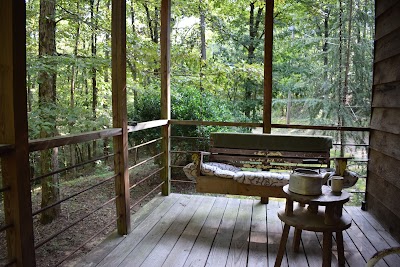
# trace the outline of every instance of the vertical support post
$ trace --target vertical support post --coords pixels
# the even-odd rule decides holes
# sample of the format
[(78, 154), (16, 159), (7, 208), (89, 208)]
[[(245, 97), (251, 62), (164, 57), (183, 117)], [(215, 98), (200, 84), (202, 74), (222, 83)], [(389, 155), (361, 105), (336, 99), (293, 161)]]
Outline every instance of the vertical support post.
[(264, 53), (264, 97), (263, 120), (263, 133), (271, 133), (272, 101), (272, 68), (273, 46), (273, 18), (274, 4), (274, 0), (266, 0), (265, 30)]
[(13, 226), (6, 231), (8, 256), (9, 260), (16, 261), (16, 266), (35, 266), (35, 256), (31, 197), (30, 193), (29, 156), (27, 114), (26, 67), (26, 29), (25, 25), (26, 13), (25, 0), (16, 0), (12, 1), (0, 1), (0, 35), (3, 39), (0, 43), (0, 143), (14, 145), (13, 151), (2, 158), (1, 163), (3, 182), (3, 186), (10, 189), (4, 193), (5, 223)]
[[(160, 37), (161, 49), (161, 119), (171, 120), (170, 83), (170, 32), (171, 10), (171, 0), (161, 0), (161, 33)], [(162, 163), (164, 167), (161, 173), (161, 176), (164, 182), (162, 189), (162, 195), (170, 195), (170, 179), (171, 174), (170, 169), (170, 127), (169, 123), (162, 127), (162, 148), (163, 154)]]
[(126, 78), (126, 0), (112, 0), (112, 88), (112, 101), (113, 123), (113, 128), (122, 128), (122, 134), (113, 138), (115, 155), (114, 158), (114, 168), (116, 176), (115, 183), (115, 189), (117, 197), (116, 201), (117, 217), (118, 215), (117, 226), (117, 230), (120, 235), (124, 235), (129, 233), (131, 228), (130, 221), (130, 202), (129, 181), (128, 158), (128, 143), (127, 120)]

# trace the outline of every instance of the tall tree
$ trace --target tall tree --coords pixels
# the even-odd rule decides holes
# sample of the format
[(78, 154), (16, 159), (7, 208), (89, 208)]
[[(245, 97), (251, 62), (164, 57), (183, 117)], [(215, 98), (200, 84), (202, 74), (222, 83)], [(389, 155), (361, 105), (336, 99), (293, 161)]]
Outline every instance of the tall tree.
[[(99, 2), (98, 0), (95, 4), (95, 0), (90, 0), (90, 11), (92, 28), (91, 39), (91, 54), (92, 58), (96, 58), (97, 54), (97, 39), (98, 21), (96, 17), (98, 13), (99, 9)], [(97, 75), (97, 69), (95, 64), (93, 64), (93, 66), (91, 70), (92, 80), (92, 108), (93, 120), (96, 121), (97, 117), (96, 108), (97, 110), (98, 100)], [(97, 143), (95, 139), (93, 142), (93, 154), (96, 155)], [(92, 130), (96, 130), (95, 126)], [(91, 156), (89, 152), (89, 154), (89, 159)], [(95, 17), (95, 13), (96, 11), (96, 15)]]
[[(76, 22), (75, 35), (75, 40), (73, 52), (73, 57), (75, 61), (72, 65), (71, 69), (70, 88), (70, 106), (71, 110), (74, 110), (75, 106), (75, 92), (77, 73), (78, 73), (77, 66), (78, 49), (80, 34), (80, 26), (81, 24), (79, 20)], [(76, 145), (71, 143), (70, 148), (71, 165), (75, 165), (76, 163)], [(72, 174), (74, 178), (77, 175), (76, 168), (72, 168)], [(80, 0), (76, 1), (77, 7), (76, 11), (80, 11)], [(71, 122), (69, 124), (70, 128), (70, 132), (72, 132), (72, 129), (74, 124), (75, 123)]]
[[(255, 49), (259, 46), (262, 35), (259, 34), (260, 26), (262, 20), (263, 10), (263, 6), (256, 6), (257, 1), (250, 2), (249, 21), (249, 40), (247, 45), (244, 45), (247, 51), (247, 63), (251, 65), (255, 60)], [(252, 78), (247, 76), (245, 84), (245, 90), (244, 101), (248, 103), (245, 106), (244, 112), (247, 118), (251, 118), (251, 110), (253, 113), (252, 118), (254, 119), (256, 115), (256, 106), (252, 100), (256, 100), (257, 86)]]
[[(56, 39), (55, 41), (56, 25), (55, 19), (56, 11), (56, 0), (40, 0), (39, 32), (39, 57), (48, 68), (41, 70), (39, 74), (39, 96), (40, 118), (43, 123), (40, 132), (40, 138), (54, 137), (57, 133), (56, 126), (56, 118), (54, 109), (56, 105), (56, 76), (57, 72), (55, 62), (52, 58), (56, 55)], [(58, 185), (59, 181), (58, 173), (42, 179), (42, 196), (41, 207), (43, 208), (48, 206), (59, 200), (59, 189)], [(42, 175), (54, 169), (58, 168), (58, 148), (41, 151), (40, 163)], [(46, 210), (41, 213), (41, 222), (45, 224), (50, 222), (56, 218), (60, 212), (60, 205), (55, 206)]]

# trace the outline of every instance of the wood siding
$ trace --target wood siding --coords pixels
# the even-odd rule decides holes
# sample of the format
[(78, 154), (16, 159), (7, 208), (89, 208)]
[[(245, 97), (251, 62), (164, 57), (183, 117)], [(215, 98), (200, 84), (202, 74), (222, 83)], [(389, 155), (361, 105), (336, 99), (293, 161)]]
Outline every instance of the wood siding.
[(369, 211), (400, 241), (400, 209), (397, 203), (397, 198), (400, 194), (400, 178), (398, 174), (400, 163), (400, 44), (400, 0), (392, 0), (390, 1), (376, 1), (376, 25), (374, 71), (370, 143), (370, 161), (368, 169), (367, 196), (367, 203)]

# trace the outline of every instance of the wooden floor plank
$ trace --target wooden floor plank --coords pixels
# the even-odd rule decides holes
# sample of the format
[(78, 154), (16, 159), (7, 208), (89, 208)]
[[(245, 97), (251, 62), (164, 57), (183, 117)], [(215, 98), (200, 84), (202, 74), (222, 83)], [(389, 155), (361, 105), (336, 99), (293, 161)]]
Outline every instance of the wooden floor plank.
[[(168, 213), (162, 218), (140, 242), (121, 263), (119, 267), (130, 266), (140, 266), (146, 259), (150, 253), (159, 253), (159, 258), (165, 256), (159, 264), (160, 267), (165, 258), (168, 254), (178, 238), (205, 197), (191, 197), (190, 201), (185, 205), (174, 209), (170, 209)], [(158, 264), (155, 261), (154, 264)]]
[[(319, 239), (317, 236), (317, 233), (308, 231), (304, 231), (302, 232), (301, 241), (301, 246), (302, 246), (307, 259), (308, 265), (311, 267), (318, 267), (322, 266), (322, 248), (320, 244)], [(319, 234), (321, 239), (323, 234)]]
[[(185, 207), (185, 212), (182, 212), (181, 214), (174, 222), (165, 234), (161, 238), (159, 242), (151, 252), (141, 266), (162, 266), (162, 265), (175, 245), (182, 233), (184, 231), (194, 214), (201, 205), (203, 205), (203, 202), (196, 207), (190, 206)], [(204, 201), (206, 197), (203, 197), (201, 201)]]
[[(267, 206), (252, 200), (231, 198), (173, 194), (167, 197), (161, 196), (156, 197), (131, 217), (132, 233), (122, 238), (115, 234), (82, 259), (75, 266), (107, 266), (140, 266), (147, 266), (154, 267), (162, 265), (171, 266), (274, 266), (276, 256), (282, 232), (282, 224), (277, 215), (278, 210), (284, 207), (285, 201), (277, 201), (271, 200)], [(346, 212), (353, 218), (352, 226), (343, 233), (346, 266), (353, 267), (364, 266), (366, 261), (378, 250), (398, 244), (382, 226), (369, 214), (362, 211), (356, 207), (345, 207)], [(293, 229), (290, 233), (286, 251), (281, 266), (322, 266), (322, 234), (307, 231), (303, 231), (301, 241), (300, 252), (294, 253), (292, 249)], [(377, 266), (400, 266), (398, 256), (391, 256), (383, 261), (379, 262)], [(337, 266), (337, 249), (334, 241), (332, 266)]]
[(171, 266), (178, 267), (183, 266), (195, 242), (197, 237), (205, 222), (208, 216), (215, 201), (215, 198), (207, 197), (203, 202), (200, 208), (196, 212), (185, 229), (177, 242), (170, 253), (162, 266), (166, 266), (167, 267)]
[[(361, 210), (361, 208), (359, 207), (349, 206), (351, 207), (345, 207), (347, 211), (351, 214), (357, 213), (363, 217), (359, 217), (360, 220), (365, 219), (362, 221), (367, 221), (375, 230), (387, 243), (390, 247), (399, 247), (400, 243), (394, 239), (386, 229), (384, 229), (382, 225), (378, 222), (374, 216), (369, 213), (365, 211)], [(400, 254), (396, 256), (400, 258)]]
[(369, 213), (365, 211), (362, 211), (360, 207), (349, 206), (345, 206), (345, 209), (349, 211), (349, 213), (352, 213), (357, 212), (362, 215), (365, 219), (365, 220), (369, 222), (373, 227), (386, 241), (391, 247), (396, 247), (400, 246), (400, 243), (396, 241), (384, 227), (378, 222), (374, 216)]
[[(270, 201), (267, 207), (267, 229), (268, 247), (268, 251), (267, 262), (269, 267), (274, 266), (277, 254), (282, 233), (283, 230), (281, 222), (276, 213), (279, 211), (279, 202), (275, 201)], [(288, 263), (286, 254), (285, 253), (282, 262), (281, 267), (287, 267)]]
[(366, 266), (365, 265), (366, 261), (365, 260), (361, 254), (358, 249), (354, 244), (352, 239), (350, 237), (346, 231), (343, 231), (344, 251), (346, 261), (350, 267)]
[[(298, 253), (294, 252), (293, 249), (293, 245), (291, 241), (293, 240), (294, 236), (294, 229), (292, 226), (290, 229), (287, 245), (286, 243), (286, 253), (289, 267), (290, 266), (308, 266), (307, 258), (306, 257), (304, 253), (304, 250), (302, 246), (300, 246), (299, 251)], [(285, 202), (278, 202), (279, 206), (281, 210), (285, 208)]]
[(215, 202), (209, 215), (192, 249), (189, 254), (184, 266), (187, 267), (200, 267), (205, 266), (211, 247), (220, 224), (229, 198), (218, 197)]
[(225, 266), (226, 264), (233, 232), (235, 225), (239, 207), (240, 203), (240, 200), (235, 198), (229, 198), (227, 206), (223, 216), (222, 221), (215, 238), (206, 264), (208, 266)]
[[(332, 237), (331, 235), (332, 241), (332, 252), (331, 265), (334, 266), (338, 266), (338, 255), (337, 250), (336, 237), (336, 233), (332, 233)], [(323, 233), (317, 233), (316, 235), (319, 241), (321, 249), (323, 246)], [(323, 253), (322, 251), (321, 253)]]
[(262, 267), (266, 266), (267, 262), (267, 246), (268, 242), (267, 238), (266, 209), (267, 205), (263, 204), (259, 201), (254, 201), (253, 205), (253, 209), (251, 225), (250, 240), (248, 262), (248, 266)]
[[(371, 258), (376, 251), (376, 250), (365, 235), (364, 234), (358, 227), (354, 222), (351, 227), (348, 229), (346, 231), (353, 242), (363, 257), (363, 258), (367, 260)], [(376, 266), (378, 267), (385, 266), (389, 266), (384, 262), (380, 261)]]
[(123, 261), (136, 246), (146, 235), (161, 219), (165, 215), (169, 209), (174, 209), (178, 208), (182, 205), (184, 205), (190, 200), (190, 196), (180, 195), (174, 195), (176, 194), (170, 196), (149, 215), (146, 220), (141, 223), (120, 243), (118, 245), (111, 253), (100, 262), (98, 266), (102, 266), (106, 267), (113, 266), (118, 266), (119, 263)]
[[(353, 223), (355, 223), (368, 239), (377, 251), (380, 251), (392, 247), (376, 230), (355, 207), (347, 210), (353, 219)], [(399, 255), (389, 255), (384, 258), (384, 260), (389, 266), (393, 266), (400, 265), (400, 259)]]
[[(84, 257), (77, 265), (86, 267), (95, 266), (101, 262), (118, 244), (124, 240), (126, 236), (122, 236), (118, 235), (116, 231), (115, 231), (109, 236), (100, 244), (93, 250)], [(161, 203), (167, 199), (161, 195), (157, 195), (144, 206), (140, 208), (137, 212), (131, 215), (131, 229), (132, 231), (156, 209)]]
[(253, 200), (247, 199), (242, 199), (240, 205), (238, 214), (231, 242), (226, 266), (244, 267), (247, 266), (248, 250), (250, 234), (250, 229), (252, 213), (253, 204)]

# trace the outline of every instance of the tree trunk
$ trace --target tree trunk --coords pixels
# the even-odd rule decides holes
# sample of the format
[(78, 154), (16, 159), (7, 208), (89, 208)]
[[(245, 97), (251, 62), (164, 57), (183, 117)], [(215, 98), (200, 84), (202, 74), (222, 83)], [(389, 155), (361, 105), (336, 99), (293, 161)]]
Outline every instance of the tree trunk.
[(324, 66), (323, 73), (324, 73), (323, 77), (324, 81), (322, 82), (327, 83), (328, 81), (328, 47), (329, 29), (329, 25), (330, 9), (326, 8), (324, 11), (324, 33), (323, 31), (324, 37), (324, 41), (322, 50), (323, 52), (323, 62)]
[[(109, 153), (109, 147), (110, 141), (109, 143), (109, 138), (105, 138), (103, 142), (103, 155), (108, 155)], [(104, 79), (104, 80), (107, 84), (109, 81), (109, 75), (108, 68), (106, 68)], [(110, 50), (109, 48), (105, 48), (105, 58), (108, 59), (110, 58)], [(106, 43), (109, 43), (110, 40), (110, 36), (108, 32), (106, 34)], [(107, 101), (104, 101), (103, 108), (103, 110), (108, 110), (108, 106), (106, 102)], [(106, 6), (107, 4), (107, 10), (110, 10), (110, 6), (111, 4), (110, 0), (108, 0)], [(104, 161), (106, 165), (108, 162), (108, 158), (107, 158)], [(132, 0), (132, 4), (133, 4), (133, 0)]]
[[(132, 77), (135, 82), (136, 82), (137, 78), (137, 72), (136, 59), (136, 55), (135, 51), (132, 51), (132, 55), (133, 61), (132, 63), (128, 58), (127, 60), (129, 67), (132, 73)], [(130, 8), (131, 16), (131, 20), (132, 34), (134, 37), (134, 42), (136, 42), (136, 36), (135, 17), (136, 19), (134, 5), (134, 0), (131, 0), (131, 10)], [(138, 94), (137, 96), (137, 91), (135, 88), (133, 92), (134, 96), (134, 107), (137, 100)]]
[(31, 76), (28, 72), (27, 74), (27, 94), (28, 108), (28, 112), (31, 112), (32, 110), (32, 91), (31, 80)]
[[(201, 58), (204, 62), (206, 59), (206, 46), (205, 31), (206, 27), (204, 10), (200, 7), (200, 26), (201, 44)], [(202, 0), (199, 1), (202, 2)]]
[[(70, 94), (70, 106), (71, 110), (74, 110), (75, 106), (75, 86), (76, 78), (78, 70), (77, 69), (76, 64), (73, 64), (72, 67), (71, 73)], [(78, 53), (78, 49), (80, 34), (80, 23), (78, 20), (77, 22), (75, 38), (74, 54), (75, 62), (77, 59)], [(71, 164), (72, 166), (76, 165), (76, 145), (71, 143), (70, 148), (70, 156)], [(76, 177), (77, 176), (77, 172), (76, 168), (72, 168), (72, 177)], [(74, 123), (72, 121), (69, 125), (70, 131), (71, 133), (73, 130)], [(80, 1), (77, 1), (77, 10), (80, 10)]]
[(350, 62), (351, 56), (351, 48), (352, 30), (352, 26), (353, 6), (353, 2), (354, 1), (350, 0), (349, 5), (350, 5), (349, 10), (349, 17), (348, 28), (347, 41), (346, 58), (345, 75), (343, 91), (343, 100), (342, 98), (343, 105), (348, 104), (347, 102), (349, 81)]
[[(253, 64), (255, 56), (255, 51), (258, 45), (256, 41), (257, 36), (260, 25), (263, 12), (263, 8), (258, 8), (257, 14), (255, 18), (255, 2), (251, 2), (250, 5), (249, 28), (249, 35), (250, 39), (247, 48), (248, 53), (247, 58), (247, 64)], [(245, 90), (244, 99), (246, 103), (244, 109), (245, 116), (249, 118), (251, 117), (251, 113), (253, 110), (253, 117), (255, 117), (256, 108), (255, 105), (250, 102), (253, 98), (253, 93), (255, 96), (255, 91), (256, 86), (251, 78), (247, 78), (244, 86)]]
[(206, 48), (205, 29), (205, 16), (204, 11), (202, 8), (202, 0), (200, 0), (199, 12), (200, 14), (200, 29), (201, 45), (200, 49), (201, 53), (200, 71), (199, 75), (200, 87), (200, 91), (202, 92), (204, 91), (203, 82), (203, 75), (204, 77), (203, 68), (206, 63)]
[[(56, 55), (55, 28), (56, 24), (54, 19), (56, 10), (55, 0), (40, 0), (40, 6), (39, 29), (39, 57), (47, 63), (53, 64), (51, 72), (42, 70), (39, 74), (39, 103), (41, 120), (50, 124), (50, 127), (42, 127), (40, 133), (40, 138), (46, 138), (56, 136), (56, 112), (47, 111), (54, 109), (56, 102), (56, 72), (54, 62), (47, 60)], [(41, 207), (43, 208), (50, 205), (60, 199), (58, 183), (59, 183), (59, 177), (57, 174), (42, 179), (41, 183), (42, 187), (42, 198)], [(42, 175), (47, 173), (53, 169), (58, 168), (58, 148), (49, 150), (41, 151), (40, 163)], [(49, 223), (55, 219), (60, 213), (60, 204), (42, 212), (40, 220), (44, 224)]]
[[(91, 22), (93, 26), (91, 37), (91, 54), (93, 59), (95, 59), (97, 55), (97, 26), (98, 20), (94, 18), (95, 6), (95, 0), (90, 0), (91, 12)], [(96, 108), (97, 110), (98, 101), (97, 74), (97, 69), (93, 64), (93, 67), (91, 71), (92, 73), (92, 111), (93, 121), (96, 121), (97, 117)], [(96, 156), (97, 152), (97, 143), (95, 139), (92, 143), (93, 145), (93, 156)], [(96, 6), (96, 13), (98, 13), (99, 5), (99, 1), (97, 1)], [(94, 127), (93, 130), (96, 130), (96, 127)]]
[[(345, 126), (346, 124), (345, 119), (346, 121), (345, 115), (346, 117), (345, 106), (349, 104), (347, 103), (348, 99), (348, 89), (349, 79), (350, 63), (351, 49), (352, 27), (353, 2), (354, 1), (350, 0), (349, 5), (350, 5), (349, 10), (349, 14), (348, 18), (349, 22), (348, 26), (347, 43), (346, 55), (345, 72), (343, 91), (341, 95), (342, 97), (341, 102), (342, 108), (340, 116), (341, 116), (341, 126)], [(344, 144), (346, 139), (345, 134), (344, 132), (340, 132), (341, 146), (341, 151), (340, 153), (342, 157), (345, 155), (345, 147), (342, 145)]]

